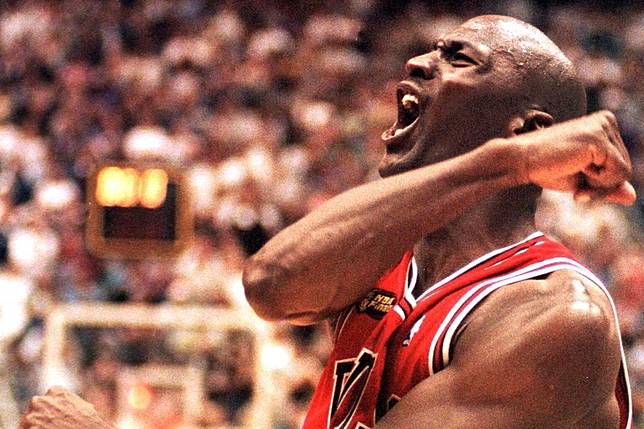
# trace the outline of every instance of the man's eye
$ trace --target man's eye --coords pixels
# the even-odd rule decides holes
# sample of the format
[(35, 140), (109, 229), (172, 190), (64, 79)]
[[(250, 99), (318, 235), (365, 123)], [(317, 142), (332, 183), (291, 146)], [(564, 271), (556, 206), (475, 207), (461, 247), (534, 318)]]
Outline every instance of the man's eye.
[(471, 65), (476, 65), (477, 63), (471, 58), (464, 54), (460, 52), (455, 52), (457, 53), (452, 54), (450, 60), (451, 58), (451, 64), (456, 67), (463, 67)]

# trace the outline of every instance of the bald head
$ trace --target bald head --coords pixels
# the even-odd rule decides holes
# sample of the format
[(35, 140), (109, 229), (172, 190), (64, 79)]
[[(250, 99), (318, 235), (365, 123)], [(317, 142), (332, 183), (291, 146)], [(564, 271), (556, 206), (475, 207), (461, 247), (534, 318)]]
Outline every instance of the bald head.
[(507, 62), (516, 73), (508, 74), (507, 89), (513, 89), (518, 100), (527, 108), (534, 108), (550, 114), (556, 122), (574, 118), (586, 114), (586, 97), (583, 85), (576, 75), (574, 67), (570, 61), (546, 35), (532, 25), (511, 17), (492, 15), (484, 15), (472, 19), (464, 23), (455, 33), (468, 33), (469, 38), (474, 36), (491, 49), (497, 61)]
[[(442, 161), (468, 152), (490, 140), (528, 132), (583, 115), (586, 109), (585, 92), (571, 63), (554, 43), (538, 29), (517, 19), (489, 14), (472, 19), (439, 38), (429, 52), (409, 59), (405, 67), (407, 79), (400, 83), (398, 90), (399, 113), (397, 122), (383, 134), (388, 149), (379, 167), (380, 174), (386, 176)], [(406, 94), (411, 94), (410, 109), (401, 102)]]

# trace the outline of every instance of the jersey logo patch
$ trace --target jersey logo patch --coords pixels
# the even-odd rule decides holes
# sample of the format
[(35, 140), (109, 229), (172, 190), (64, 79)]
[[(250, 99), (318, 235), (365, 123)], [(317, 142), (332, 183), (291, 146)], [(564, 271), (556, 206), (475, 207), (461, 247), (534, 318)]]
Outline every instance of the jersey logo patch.
[(379, 289), (372, 289), (362, 300), (357, 306), (358, 313), (364, 313), (377, 320), (381, 319), (391, 310), (392, 310), (396, 302), (396, 297), (393, 293)]
[(346, 429), (351, 421), (356, 412), (361, 399), (367, 386), (368, 381), (376, 360), (377, 355), (366, 348), (362, 350), (357, 358), (335, 361), (334, 384), (329, 412), (329, 423), (326, 427), (331, 427), (330, 423), (332, 419), (336, 418), (337, 425), (334, 426), (335, 429)]

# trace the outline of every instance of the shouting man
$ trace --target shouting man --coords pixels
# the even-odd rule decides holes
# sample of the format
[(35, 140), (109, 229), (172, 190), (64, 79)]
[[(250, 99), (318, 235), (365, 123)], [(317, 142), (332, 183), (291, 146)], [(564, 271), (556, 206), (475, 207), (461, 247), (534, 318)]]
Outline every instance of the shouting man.
[[(433, 50), (406, 62), (406, 78), (397, 88), (398, 119), (382, 136), (386, 152), (379, 168), (384, 179), (344, 192), (277, 235), (249, 260), (243, 275), (247, 298), (257, 313), (266, 319), (305, 324), (331, 320), (335, 327), (335, 346), (319, 383), (303, 428), (309, 429), (409, 428), (480, 429), (515, 428), (628, 429), (631, 419), (630, 397), (614, 306), (602, 282), (561, 246), (534, 229), (534, 211), (541, 188), (571, 192), (579, 200), (601, 199), (624, 205), (632, 204), (636, 195), (628, 180), (631, 168), (614, 116), (606, 111), (586, 116), (585, 92), (569, 61), (545, 35), (530, 25), (508, 17), (484, 16), (472, 19), (436, 41)], [(21, 428), (109, 428), (86, 404), (70, 393), (58, 390), (32, 400)]]

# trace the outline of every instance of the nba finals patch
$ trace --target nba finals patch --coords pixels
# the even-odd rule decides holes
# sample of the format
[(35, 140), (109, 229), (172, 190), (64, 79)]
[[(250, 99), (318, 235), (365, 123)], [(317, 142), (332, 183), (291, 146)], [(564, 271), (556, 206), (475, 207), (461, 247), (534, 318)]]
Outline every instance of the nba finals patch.
[(360, 313), (364, 313), (373, 318), (379, 320), (394, 307), (396, 299), (395, 294), (379, 289), (372, 289), (366, 296), (357, 306), (357, 311)]

